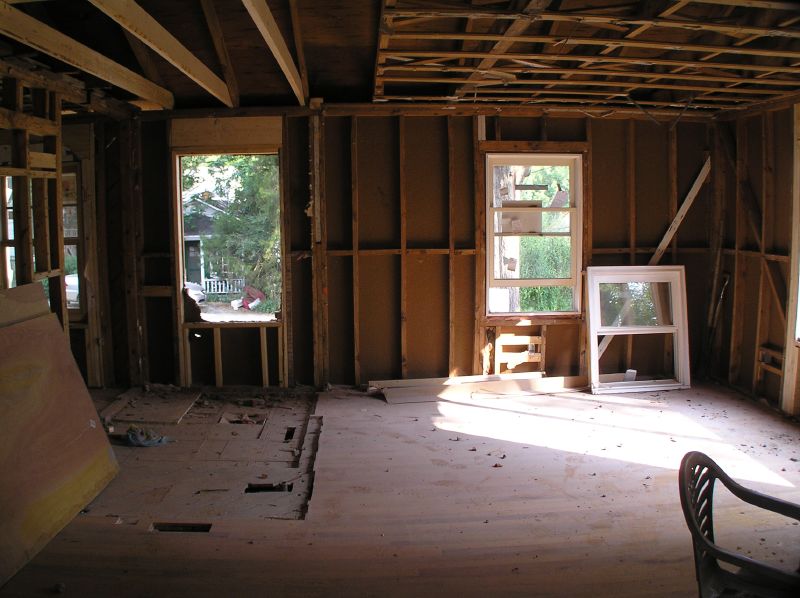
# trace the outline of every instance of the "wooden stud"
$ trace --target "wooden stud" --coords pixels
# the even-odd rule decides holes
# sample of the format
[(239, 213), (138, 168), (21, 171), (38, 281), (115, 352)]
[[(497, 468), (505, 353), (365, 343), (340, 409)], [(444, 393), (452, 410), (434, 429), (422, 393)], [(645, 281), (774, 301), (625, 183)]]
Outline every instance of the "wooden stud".
[(400, 273), (401, 277), (400, 284), (400, 330), (401, 352), (401, 378), (408, 378), (407, 306), (408, 285), (407, 280), (407, 207), (405, 158), (406, 146), (405, 117), (401, 116), (398, 118), (399, 144), (399, 162), (398, 167), (399, 171), (400, 213)]
[(352, 273), (353, 322), (354, 364), (354, 378), (357, 385), (361, 383), (360, 297), (359, 230), (359, 186), (358, 151), (358, 117), (352, 117), (350, 130), (351, 192), (352, 236)]
[(475, 243), (476, 247), (475, 262), (475, 337), (473, 373), (484, 372), (484, 353), (486, 337), (481, 323), (485, 321), (487, 315), (486, 310), (486, 249), (485, 226), (486, 195), (485, 190), (485, 155), (480, 149), (480, 143), (485, 140), (486, 135), (485, 116), (474, 116), (473, 121), (473, 145), (474, 167)]
[(800, 346), (798, 342), (798, 289), (800, 285), (800, 105), (795, 105), (792, 110), (793, 133), (792, 138), (792, 167), (791, 260), (789, 266), (789, 287), (786, 314), (786, 328), (784, 344), (783, 375), (780, 402), (781, 410), (793, 415), (800, 413), (800, 395), (797, 391), (798, 381), (798, 365), (800, 354)]
[(326, 210), (324, 186), (324, 121), (318, 113), (311, 117), (310, 152), (309, 150), (312, 203), (313, 208), (312, 229), (312, 259), (314, 279), (313, 287), (315, 312), (314, 323), (314, 369), (315, 385), (321, 386), (328, 382), (328, 356), (329, 348), (328, 344), (327, 231), (325, 225), (326, 219), (325, 214)]
[[(636, 265), (636, 231), (637, 227), (636, 194), (636, 121), (628, 121), (626, 132), (626, 192), (628, 220), (629, 265)], [(626, 338), (625, 359), (626, 370), (631, 367), (633, 351), (633, 336), (629, 334)], [(603, 339), (613, 340), (614, 336), (607, 336)], [(602, 356), (602, 348), (598, 353)]]
[(734, 251), (733, 294), (733, 302), (728, 371), (728, 382), (733, 385), (738, 384), (741, 365), (742, 331), (742, 323), (744, 316), (744, 281), (746, 270), (747, 260), (742, 257), (739, 250), (744, 246), (744, 212), (742, 195), (744, 186), (743, 182), (746, 177), (746, 165), (745, 160), (747, 145), (747, 132), (744, 121), (740, 119), (736, 124), (736, 205)]
[(262, 386), (267, 387), (270, 385), (269, 366), (267, 343), (267, 328), (263, 327), (259, 327), (260, 355), (260, 359), (262, 378)]
[[(291, 252), (292, 240), (291, 236), (292, 202), (289, 196), (289, 178), (291, 167), (288, 157), (288, 153), (282, 149), (279, 153), (280, 175), (281, 232), (282, 272), (281, 325), (279, 336), (278, 353), (281, 375), (280, 386), (293, 386), (295, 381), (294, 370), (294, 338), (293, 334), (294, 326), (293, 303), (293, 261), (290, 256)], [(290, 148), (288, 117), (284, 117), (282, 129), (282, 148)]]
[(457, 174), (455, 164), (455, 144), (452, 117), (446, 117), (447, 121), (448, 174), (448, 260), (448, 371), (449, 375), (458, 375), (455, 371), (456, 338), (455, 331), (456, 296), (455, 271), (455, 199), (456, 191), (455, 186)]
[(221, 331), (220, 327), (216, 326), (213, 329), (213, 348), (214, 364), (215, 386), (220, 387), (224, 386), (222, 355), (221, 338)]
[(45, 179), (33, 178), (31, 182), (33, 225), (34, 273), (47, 272), (51, 271), (50, 258), (49, 217), (48, 208), (47, 185)]
[(762, 378), (762, 363), (760, 357), (761, 346), (766, 343), (770, 312), (767, 291), (768, 263), (764, 257), (767, 247), (772, 245), (767, 236), (767, 223), (770, 219), (774, 185), (773, 155), (774, 129), (772, 113), (766, 112), (761, 116), (761, 168), (763, 173), (761, 183), (761, 229), (759, 233), (761, 254), (760, 267), (758, 273), (758, 295), (757, 306), (753, 372), (751, 390), (755, 396), (760, 390), (760, 385)]

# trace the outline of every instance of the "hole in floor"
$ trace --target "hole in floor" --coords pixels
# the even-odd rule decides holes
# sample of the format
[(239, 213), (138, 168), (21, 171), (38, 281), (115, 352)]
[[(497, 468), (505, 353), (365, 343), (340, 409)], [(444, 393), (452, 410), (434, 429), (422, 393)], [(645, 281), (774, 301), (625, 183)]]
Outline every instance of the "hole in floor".
[(210, 523), (181, 523), (159, 522), (152, 523), (152, 530), (163, 532), (209, 532), (212, 526)]
[(247, 493), (270, 492), (291, 492), (293, 488), (293, 484), (291, 483), (282, 482), (277, 484), (265, 483), (249, 483), (244, 492)]
[(284, 437), (284, 442), (289, 442), (294, 438), (296, 430), (296, 427), (287, 427), (286, 430)]

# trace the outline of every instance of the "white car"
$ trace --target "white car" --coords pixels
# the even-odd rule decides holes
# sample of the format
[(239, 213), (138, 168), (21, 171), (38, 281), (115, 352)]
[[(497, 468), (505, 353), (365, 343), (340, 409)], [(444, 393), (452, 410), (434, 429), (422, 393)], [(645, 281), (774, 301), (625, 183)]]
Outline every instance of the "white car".
[(79, 293), (79, 278), (77, 274), (69, 274), (64, 277), (65, 281), (66, 296), (68, 308), (80, 308)]
[(185, 282), (184, 285), (188, 295), (196, 302), (198, 303), (202, 302), (206, 300), (206, 296), (201, 285), (197, 283), (193, 282)]

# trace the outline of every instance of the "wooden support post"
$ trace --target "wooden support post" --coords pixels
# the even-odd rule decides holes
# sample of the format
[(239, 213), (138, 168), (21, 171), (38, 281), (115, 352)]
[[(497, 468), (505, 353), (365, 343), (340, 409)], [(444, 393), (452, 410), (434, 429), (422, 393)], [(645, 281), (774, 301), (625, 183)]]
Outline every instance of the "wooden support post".
[[(292, 204), (288, 194), (290, 166), (287, 152), (282, 149), (279, 153), (280, 175), (280, 202), (282, 267), (281, 326), (279, 332), (278, 354), (281, 373), (279, 382), (280, 386), (290, 386), (294, 384), (294, 352), (293, 331), (294, 327), (293, 306), (293, 262), (290, 256), (292, 244), (291, 232)], [(282, 148), (290, 148), (288, 116), (282, 122)]]
[(455, 355), (456, 345), (455, 324), (456, 302), (455, 267), (455, 220), (456, 216), (455, 207), (455, 184), (457, 175), (455, 167), (455, 158), (454, 135), (452, 117), (447, 117), (448, 176), (448, 220), (449, 224), (448, 233), (448, 342), (448, 372), (450, 376), (456, 375), (455, 369)]
[[(636, 164), (636, 120), (628, 120), (626, 134), (626, 194), (628, 213), (628, 231), (629, 265), (636, 265), (636, 236), (637, 222), (636, 199), (636, 174), (635, 170)], [(625, 369), (631, 368), (633, 349), (633, 335), (628, 335), (626, 340), (625, 363)], [(610, 341), (614, 336), (606, 336)], [(602, 356), (603, 350), (598, 354)]]
[(146, 358), (143, 334), (144, 326), (142, 310), (141, 285), (141, 206), (140, 122), (136, 120), (121, 123), (120, 134), (122, 201), (122, 223), (124, 280), (126, 296), (125, 305), (127, 332), (127, 345), (129, 381), (131, 385), (139, 385), (147, 380), (145, 365)]
[[(669, 197), (669, 218), (671, 222), (674, 218), (678, 209), (678, 165), (677, 142), (677, 131), (676, 127), (671, 127), (668, 131), (668, 169), (669, 183), (668, 187)], [(677, 263), (678, 246), (677, 237), (671, 245), (672, 249), (672, 263)]]
[(701, 357), (703, 361), (703, 374), (710, 374), (714, 369), (713, 356), (717, 353), (713, 350), (715, 343), (715, 339), (713, 335), (715, 328), (714, 319), (718, 298), (724, 239), (724, 228), (726, 208), (725, 193), (726, 169), (725, 162), (722, 158), (723, 151), (720, 138), (719, 123), (714, 123), (713, 128), (713, 147), (712, 160), (714, 165), (713, 174), (713, 202), (711, 218), (710, 245), (711, 256), (710, 273), (710, 288), (705, 329)]
[(740, 252), (745, 242), (744, 237), (745, 218), (743, 204), (743, 189), (746, 176), (746, 164), (745, 160), (747, 144), (747, 131), (743, 119), (738, 119), (736, 126), (736, 203), (734, 255), (733, 290), (733, 303), (729, 352), (728, 377), (729, 384), (734, 385), (738, 384), (741, 364), (742, 334), (742, 324), (744, 316), (744, 282), (746, 271), (746, 258)]
[(485, 155), (479, 150), (479, 145), (486, 137), (486, 127), (485, 116), (474, 116), (473, 121), (473, 142), (475, 197), (475, 308), (475, 332), (473, 374), (484, 373), (484, 364), (489, 360), (484, 360), (485, 338), (484, 329), (486, 318), (486, 246), (485, 223), (486, 198), (485, 187)]
[(400, 211), (400, 259), (401, 263), (400, 298), (400, 329), (401, 351), (401, 378), (408, 378), (408, 354), (407, 331), (407, 297), (408, 293), (407, 284), (407, 206), (406, 183), (405, 153), (406, 149), (405, 117), (399, 115), (398, 119), (399, 135), (399, 159)]
[(31, 183), (33, 226), (33, 241), (34, 273), (48, 272), (51, 270), (50, 257), (49, 222), (47, 188), (47, 180), (42, 178), (32, 178)]
[(44, 136), (44, 150), (49, 154), (55, 156), (55, 165), (56, 177), (48, 179), (46, 183), (47, 209), (49, 254), (48, 261), (52, 270), (59, 270), (55, 275), (49, 277), (48, 285), (51, 310), (57, 314), (66, 333), (69, 333), (65, 280), (63, 217), (62, 176), (61, 106), (61, 96), (50, 91), (45, 107), (48, 112), (46, 117), (56, 125), (56, 135)]
[(772, 244), (768, 238), (767, 223), (770, 219), (773, 193), (774, 157), (773, 153), (774, 131), (772, 112), (764, 112), (761, 117), (761, 166), (762, 170), (761, 199), (760, 211), (761, 215), (761, 228), (759, 232), (759, 244), (761, 252), (760, 266), (758, 273), (758, 299), (756, 317), (756, 329), (754, 341), (754, 358), (751, 390), (754, 395), (758, 394), (760, 390), (763, 372), (760, 356), (761, 348), (766, 342), (770, 313), (767, 292), (768, 265), (765, 255), (766, 251)]
[(352, 242), (352, 286), (353, 308), (353, 333), (354, 355), (354, 376), (355, 384), (360, 385), (361, 381), (360, 302), (359, 294), (360, 286), (360, 268), (358, 251), (359, 247), (359, 196), (358, 141), (358, 117), (354, 116), (351, 119), (350, 137), (351, 183)]
[[(262, 386), (267, 388), (270, 384), (267, 336), (267, 329), (263, 326), (259, 326), (260, 357), (262, 380)], [(279, 343), (279, 353), (281, 350), (279, 341)]]
[(800, 413), (800, 393), (798, 393), (798, 367), (800, 360), (800, 345), (798, 345), (798, 288), (800, 284), (800, 104), (795, 104), (793, 108), (792, 162), (793, 166), (792, 178), (791, 245), (789, 292), (787, 301), (782, 384), (780, 405), (782, 410), (793, 415)]
[(310, 155), (310, 171), (313, 212), (312, 231), (312, 243), (313, 287), (315, 311), (314, 316), (314, 375), (315, 385), (321, 386), (327, 383), (329, 378), (328, 361), (329, 356), (328, 335), (327, 258), (327, 233), (325, 225), (324, 162), (324, 122), (320, 114), (314, 114), (311, 118)]

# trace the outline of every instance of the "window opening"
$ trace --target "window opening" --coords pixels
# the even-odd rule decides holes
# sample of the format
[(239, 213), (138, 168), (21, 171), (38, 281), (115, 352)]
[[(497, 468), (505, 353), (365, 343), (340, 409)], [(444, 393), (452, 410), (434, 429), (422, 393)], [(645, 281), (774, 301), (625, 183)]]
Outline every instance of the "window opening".
[(282, 280), (281, 265), (280, 197), (278, 156), (274, 154), (208, 154), (180, 156), (184, 280), (185, 296), (199, 305), (200, 319), (207, 321), (266, 321), (280, 318)]
[(538, 314), (575, 313), (580, 311), (581, 195), (581, 156), (570, 154), (487, 154), (487, 313), (492, 314)]

